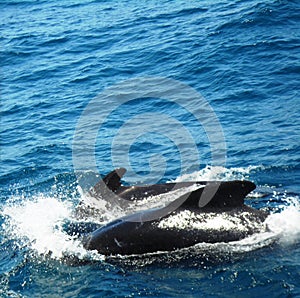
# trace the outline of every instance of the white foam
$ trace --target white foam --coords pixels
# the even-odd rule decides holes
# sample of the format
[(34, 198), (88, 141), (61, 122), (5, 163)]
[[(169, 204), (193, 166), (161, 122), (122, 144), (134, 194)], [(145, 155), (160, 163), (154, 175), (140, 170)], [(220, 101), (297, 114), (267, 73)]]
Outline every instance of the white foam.
[(284, 200), (289, 204), (286, 206), (280, 206), (283, 210), (279, 213), (272, 214), (267, 218), (266, 222), (269, 228), (275, 236), (279, 238), (279, 242), (284, 245), (292, 244), (300, 240), (300, 203), (298, 197), (289, 197)]
[(71, 204), (67, 202), (63, 202), (56, 198), (50, 198), (41, 196), (30, 201), (25, 202), (21, 205), (11, 204), (5, 206), (2, 213), (8, 217), (3, 228), (14, 237), (22, 241), (33, 250), (37, 252), (40, 255), (49, 255), (53, 258), (59, 259), (66, 255), (75, 255), (79, 257), (83, 257), (86, 256), (87, 252), (82, 246), (81, 242), (64, 233), (62, 226), (63, 221), (71, 217)]
[(225, 213), (216, 213), (212, 212), (208, 213), (196, 213), (189, 210), (184, 210), (176, 214), (160, 221), (158, 227), (162, 229), (170, 229), (175, 228), (181, 230), (206, 230), (209, 232), (215, 230), (228, 231), (232, 230), (247, 231), (250, 226), (259, 229), (265, 227), (259, 223), (249, 222), (248, 217), (252, 215), (247, 212), (242, 212), (238, 217), (234, 217)]
[(250, 172), (259, 169), (263, 168), (263, 166), (250, 166), (243, 168), (244, 167), (239, 167), (227, 168), (220, 166), (206, 166), (205, 168), (198, 171), (180, 176), (174, 180), (175, 182), (192, 181), (207, 181), (218, 180), (223, 181), (236, 179), (243, 180), (247, 179), (249, 176)]

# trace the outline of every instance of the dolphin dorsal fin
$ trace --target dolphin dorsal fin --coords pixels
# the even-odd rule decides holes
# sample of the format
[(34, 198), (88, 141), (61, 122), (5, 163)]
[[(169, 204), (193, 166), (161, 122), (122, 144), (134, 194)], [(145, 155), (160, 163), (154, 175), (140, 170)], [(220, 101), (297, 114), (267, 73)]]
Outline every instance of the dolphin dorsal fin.
[(244, 181), (234, 180), (236, 181), (220, 182), (207, 182), (205, 187), (197, 190), (191, 193), (189, 197), (183, 202), (180, 208), (184, 208), (188, 209), (193, 208), (204, 208), (208, 209), (213, 208), (217, 208), (236, 207), (244, 205), (244, 199), (250, 192), (256, 188), (255, 184), (249, 181)]
[(102, 179), (103, 181), (110, 190), (115, 191), (121, 186), (121, 179), (124, 175), (126, 173), (126, 169), (124, 168), (119, 168), (114, 170), (108, 174)]
[(99, 197), (103, 196), (106, 192), (106, 187), (110, 190), (114, 192), (121, 186), (121, 179), (127, 170), (124, 168), (119, 168), (114, 170), (108, 174), (103, 178), (95, 184), (95, 186), (90, 189), (89, 194), (93, 197)]

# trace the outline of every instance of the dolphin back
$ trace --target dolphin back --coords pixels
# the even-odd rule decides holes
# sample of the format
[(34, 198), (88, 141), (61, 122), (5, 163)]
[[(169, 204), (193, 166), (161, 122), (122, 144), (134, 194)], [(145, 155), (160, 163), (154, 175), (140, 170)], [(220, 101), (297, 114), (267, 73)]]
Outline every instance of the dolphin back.
[(250, 192), (256, 188), (255, 184), (249, 181), (244, 181), (236, 180), (234, 181), (218, 182), (214, 181), (206, 183), (205, 187), (199, 189), (191, 193), (181, 206), (183, 208), (195, 208), (218, 209), (239, 207), (244, 205), (244, 199)]

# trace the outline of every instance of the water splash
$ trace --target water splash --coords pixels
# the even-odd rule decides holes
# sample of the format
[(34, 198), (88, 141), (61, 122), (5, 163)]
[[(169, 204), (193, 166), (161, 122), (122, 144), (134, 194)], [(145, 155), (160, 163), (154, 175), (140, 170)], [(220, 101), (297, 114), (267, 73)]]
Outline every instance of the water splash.
[(40, 196), (32, 199), (21, 204), (14, 204), (13, 200), (3, 208), (2, 214), (6, 217), (6, 219), (2, 226), (2, 229), (13, 238), (18, 239), (38, 254), (48, 256), (55, 259), (60, 259), (71, 254), (80, 258), (84, 258), (88, 256), (87, 252), (82, 246), (81, 242), (77, 239), (66, 234), (63, 230), (63, 224), (65, 220), (72, 217), (72, 207), (71, 203), (62, 201), (56, 198)]
[(300, 206), (299, 197), (295, 196), (293, 197), (289, 197), (282, 199), (285, 203), (278, 207), (281, 211), (278, 213), (273, 213), (267, 218), (266, 222), (269, 228), (274, 234), (278, 238), (280, 245), (290, 245), (295, 243), (300, 240)]

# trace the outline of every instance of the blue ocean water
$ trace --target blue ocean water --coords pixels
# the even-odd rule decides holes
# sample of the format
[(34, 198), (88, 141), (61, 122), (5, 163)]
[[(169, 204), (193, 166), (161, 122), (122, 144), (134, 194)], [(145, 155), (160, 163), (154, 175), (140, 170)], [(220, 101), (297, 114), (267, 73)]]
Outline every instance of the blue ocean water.
[[(265, 295), (272, 297), (300, 297), (300, 186), (299, 148), (300, 116), (299, 92), (300, 80), (300, 55), (299, 2), (279, 0), (189, 1), (21, 1), (0, 1), (1, 121), (0, 207), (1, 213), (0, 284), (1, 297), (173, 297), (254, 297)], [(72, 212), (84, 195), (81, 189), (91, 184), (78, 183), (78, 176), (92, 182), (98, 173), (104, 174), (124, 164), (130, 167), (125, 183), (144, 183), (175, 180), (248, 179), (256, 183), (257, 189), (247, 200), (247, 204), (270, 211), (269, 225), (272, 232), (229, 245), (205, 246), (174, 254), (110, 260), (98, 255), (88, 255), (79, 242), (65, 233), (64, 226), (73, 219)], [(103, 209), (107, 221), (123, 214)], [(84, 261), (75, 264), (66, 260), (65, 255)], [(97, 102), (86, 114), (87, 106)], [(96, 159), (89, 161), (89, 152)]]

